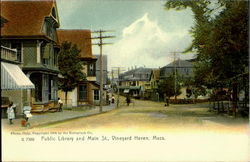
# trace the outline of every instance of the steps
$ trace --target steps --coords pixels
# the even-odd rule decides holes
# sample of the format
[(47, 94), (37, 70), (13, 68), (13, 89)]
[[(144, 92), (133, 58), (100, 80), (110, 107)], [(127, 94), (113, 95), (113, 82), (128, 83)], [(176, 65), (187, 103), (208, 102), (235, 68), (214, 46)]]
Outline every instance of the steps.
[(34, 104), (33, 103), (31, 112), (35, 113), (42, 112), (49, 112), (47, 111), (51, 112), (55, 112), (58, 111), (59, 107), (59, 106), (56, 102), (52, 101), (48, 102), (50, 103), (42, 104)]

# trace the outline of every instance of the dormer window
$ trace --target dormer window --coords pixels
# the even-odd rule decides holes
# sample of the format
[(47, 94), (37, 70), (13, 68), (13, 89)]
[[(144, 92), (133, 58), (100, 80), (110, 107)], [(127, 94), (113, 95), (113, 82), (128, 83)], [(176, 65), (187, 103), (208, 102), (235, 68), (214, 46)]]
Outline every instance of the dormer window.
[(88, 76), (94, 76), (97, 74), (95, 73), (96, 71), (95, 63), (89, 63), (88, 66)]

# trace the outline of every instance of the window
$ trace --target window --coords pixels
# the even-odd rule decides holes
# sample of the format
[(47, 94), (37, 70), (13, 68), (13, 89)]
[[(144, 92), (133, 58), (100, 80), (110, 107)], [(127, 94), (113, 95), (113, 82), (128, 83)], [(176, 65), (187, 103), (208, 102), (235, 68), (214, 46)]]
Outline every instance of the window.
[(41, 48), (42, 63), (46, 65), (49, 65), (49, 58), (50, 54), (51, 46), (50, 44), (42, 44), (40, 50)]
[(49, 82), (50, 80), (49, 89), (49, 100), (56, 100), (57, 98), (57, 86), (56, 81), (53, 76), (49, 76)]
[(79, 100), (87, 100), (87, 85), (79, 85)]
[(53, 63), (54, 61), (54, 66), (56, 66), (57, 68), (58, 64), (58, 56), (59, 50), (55, 48), (54, 49), (54, 58)]
[(99, 94), (99, 90), (94, 90), (94, 100), (99, 100), (99, 96), (100, 98)]
[(49, 76), (47, 74), (43, 74), (43, 80), (42, 91), (43, 89), (42, 95), (43, 95), (42, 99), (43, 103), (45, 101), (46, 103), (49, 99), (49, 92), (50, 94), (49, 89)]
[(95, 64), (94, 63), (90, 63), (89, 65), (88, 63), (88, 76), (95, 76), (96, 75), (95, 68)]

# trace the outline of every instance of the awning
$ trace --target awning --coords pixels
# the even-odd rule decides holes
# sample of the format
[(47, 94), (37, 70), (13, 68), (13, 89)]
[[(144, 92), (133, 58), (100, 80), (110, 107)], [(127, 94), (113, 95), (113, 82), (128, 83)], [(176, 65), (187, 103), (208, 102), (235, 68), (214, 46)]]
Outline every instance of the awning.
[(123, 93), (129, 93), (129, 89), (125, 89)]
[(32, 89), (36, 87), (34, 85), (29, 79), (23, 72), (19, 67), (18, 65), (8, 63), (4, 62), (1, 62), (1, 90), (8, 90), (25, 89)]

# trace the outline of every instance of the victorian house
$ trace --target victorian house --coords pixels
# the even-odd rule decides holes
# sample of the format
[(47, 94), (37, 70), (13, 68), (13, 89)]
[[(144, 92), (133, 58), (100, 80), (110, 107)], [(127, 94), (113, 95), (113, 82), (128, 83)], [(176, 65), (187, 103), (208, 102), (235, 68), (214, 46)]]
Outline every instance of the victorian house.
[(181, 76), (181, 77), (185, 79), (192, 78), (193, 76), (193, 68), (194, 70), (193, 64), (194, 60), (185, 60), (177, 59), (177, 60), (172, 62), (165, 66), (161, 68), (160, 69), (160, 79), (162, 79), (167, 78), (170, 74), (174, 74), (175, 70), (177, 74)]
[(150, 90), (150, 94), (151, 100), (158, 101), (159, 101), (159, 97), (158, 88), (160, 77), (160, 69), (153, 69), (150, 76), (150, 86), (151, 86)]
[(1, 30), (2, 45), (10, 49), (17, 49), (17, 61), (21, 63), (20, 66), (22, 70), (35, 86), (35, 89), (27, 93), (22, 93), (22, 98), (28, 100), (32, 107), (32, 111), (45, 111), (54, 106), (57, 100), (57, 80), (59, 72), (58, 68), (57, 59), (59, 48), (56, 30), (59, 26), (59, 22), (56, 2), (53, 0), (48, 1), (1, 1), (1, 15), (9, 21), (7, 22)]
[(150, 68), (145, 68), (141, 67), (139, 68), (133, 69), (123, 73), (119, 75), (119, 88), (120, 92), (125, 93), (123, 94), (128, 94), (136, 98), (149, 98), (150, 94), (149, 93), (151, 88), (150, 85), (150, 77), (152, 69)]
[[(97, 59), (92, 53), (91, 35), (91, 31), (90, 30), (86, 30), (60, 29), (61, 30), (57, 30), (58, 37), (60, 44), (61, 44), (66, 41), (76, 45), (77, 47), (80, 51), (80, 58), (82, 62), (83, 60), (83, 71), (82, 71), (86, 76), (86, 80), (79, 82), (77, 87), (72, 91), (68, 92), (67, 99), (67, 106), (91, 105), (95, 105), (99, 104), (100, 94), (99, 88), (99, 84), (96, 83), (96, 63)], [(65, 92), (61, 91), (59, 91), (59, 95), (61, 99), (65, 102)]]
[(194, 72), (193, 74), (194, 68), (194, 64), (193, 66), (194, 61), (193, 59), (189, 60), (184, 60), (178, 59), (161, 68), (160, 69), (160, 80), (167, 79), (168, 79), (170, 75), (175, 75), (175, 77), (180, 79), (181, 81), (181, 95), (178, 96), (178, 98), (186, 98), (186, 91), (189, 86), (187, 81), (192, 79), (194, 76)]
[[(15, 106), (15, 110), (16, 116), (18, 116), (22, 114), (22, 107), (24, 101), (22, 99), (22, 93), (30, 89), (34, 89), (34, 85), (29, 79), (23, 72), (19, 66), (20, 64), (21, 63), (17, 61), (17, 50), (15, 49), (11, 49), (1, 45), (0, 49), (1, 55), (1, 117), (3, 118), (7, 118), (7, 109), (10, 103), (10, 102), (14, 102)], [(4, 24), (8, 22), (8, 20), (1, 16), (1, 29), (4, 25)]]

